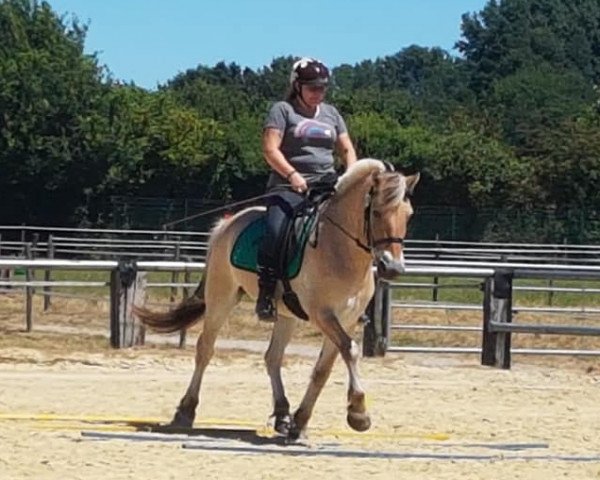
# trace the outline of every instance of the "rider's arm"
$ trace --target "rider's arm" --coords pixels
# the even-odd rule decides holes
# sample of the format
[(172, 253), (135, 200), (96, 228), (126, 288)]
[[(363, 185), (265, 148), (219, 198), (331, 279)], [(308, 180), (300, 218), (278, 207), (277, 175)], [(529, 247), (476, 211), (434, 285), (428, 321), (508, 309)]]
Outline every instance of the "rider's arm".
[(306, 182), (302, 175), (298, 173), (286, 159), (280, 149), (282, 138), (281, 132), (277, 129), (271, 128), (265, 128), (262, 137), (262, 145), (264, 158), (271, 168), (288, 181), (294, 190), (300, 191), (304, 191), (308, 188)]
[(342, 159), (346, 168), (356, 162), (357, 158), (355, 150), (350, 137), (348, 133), (343, 133), (338, 136), (336, 143), (336, 148), (338, 153)]
[(281, 132), (277, 129), (271, 128), (266, 128), (263, 133), (262, 142), (263, 154), (266, 161), (273, 170), (283, 177), (286, 178), (295, 170), (286, 159), (280, 149), (282, 138)]

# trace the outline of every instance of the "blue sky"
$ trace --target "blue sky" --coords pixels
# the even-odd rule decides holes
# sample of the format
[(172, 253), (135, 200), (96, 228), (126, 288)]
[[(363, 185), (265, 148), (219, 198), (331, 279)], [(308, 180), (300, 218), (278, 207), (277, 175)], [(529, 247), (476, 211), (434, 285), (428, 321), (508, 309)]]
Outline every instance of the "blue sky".
[(488, 0), (163, 0), (47, 0), (54, 10), (69, 17), (73, 13), (81, 22), (90, 24), (85, 48), (88, 53), (97, 52), (101, 63), (106, 65), (117, 79), (134, 82), (140, 86), (152, 89), (183, 71), (201, 64), (211, 66), (222, 60), (256, 69), (270, 64), (273, 58), (286, 55), (317, 57), (332, 67), (345, 63), (354, 64), (361, 61), (393, 54), (412, 44), (429, 47), (438, 46), (457, 54), (452, 48), (460, 36), (460, 21), (463, 13), (480, 11)]

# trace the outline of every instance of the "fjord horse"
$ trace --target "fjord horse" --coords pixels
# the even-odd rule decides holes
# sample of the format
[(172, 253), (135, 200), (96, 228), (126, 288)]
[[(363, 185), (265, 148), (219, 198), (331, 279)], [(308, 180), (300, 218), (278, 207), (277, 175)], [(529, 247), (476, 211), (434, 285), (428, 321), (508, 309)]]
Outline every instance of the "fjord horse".
[[(403, 242), (412, 209), (409, 197), (419, 179), (419, 175), (406, 176), (391, 170), (382, 160), (364, 159), (355, 163), (338, 180), (335, 193), (322, 207), (317, 227), (318, 243), (306, 246), (300, 273), (290, 282), (312, 324), (324, 334), (322, 349), (299, 407), (292, 417), (281, 377), (282, 358), (297, 320), (282, 302), (278, 302), (278, 313), (265, 359), (273, 393), (275, 428), (279, 433), (295, 439), (304, 434), (317, 399), (329, 376), (338, 353), (342, 356), (349, 373), (347, 400), (347, 422), (356, 431), (366, 431), (371, 423), (365, 404), (365, 394), (358, 375), (359, 348), (351, 335), (374, 292), (373, 261), (377, 263), (379, 275), (385, 278), (394, 277), (404, 270)], [(159, 332), (173, 332), (191, 326), (202, 318), (203, 330), (197, 341), (195, 369), (186, 392), (179, 404), (171, 425), (192, 427), (195, 416), (203, 374), (213, 354), (215, 342), (220, 329), (244, 293), (255, 299), (257, 294), (256, 274), (231, 266), (230, 256), (235, 240), (243, 229), (264, 212), (263, 208), (255, 207), (243, 210), (228, 219), (221, 220), (212, 231), (204, 276), (194, 295), (180, 303), (174, 310), (160, 313), (137, 307), (133, 310), (144, 324)], [(278, 298), (282, 295), (278, 285)]]

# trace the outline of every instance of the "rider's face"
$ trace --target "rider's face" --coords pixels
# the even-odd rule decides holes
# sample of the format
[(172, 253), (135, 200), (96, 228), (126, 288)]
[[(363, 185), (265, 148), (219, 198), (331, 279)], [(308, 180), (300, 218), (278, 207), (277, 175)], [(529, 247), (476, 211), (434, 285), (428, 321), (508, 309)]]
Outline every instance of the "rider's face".
[(301, 85), (302, 93), (302, 98), (307, 105), (311, 107), (315, 107), (319, 105), (323, 101), (326, 91), (326, 87), (319, 85)]

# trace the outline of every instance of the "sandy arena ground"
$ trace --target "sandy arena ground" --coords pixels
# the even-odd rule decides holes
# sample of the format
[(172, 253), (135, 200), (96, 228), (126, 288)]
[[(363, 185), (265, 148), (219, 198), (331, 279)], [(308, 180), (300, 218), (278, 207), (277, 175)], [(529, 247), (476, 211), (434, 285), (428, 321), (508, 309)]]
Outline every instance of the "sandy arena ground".
[[(182, 449), (183, 441), (100, 440), (83, 436), (81, 431), (133, 433), (123, 420), (129, 418), (169, 421), (192, 373), (193, 351), (155, 345), (120, 351), (107, 349), (105, 338), (43, 331), (43, 327), (57, 319), (36, 320), (37, 332), (24, 334), (12, 315), (0, 314), (0, 479), (230, 479), (382, 478), (423, 479), (600, 479), (600, 416), (598, 410), (600, 371), (592, 361), (530, 362), (516, 358), (510, 372), (481, 367), (475, 357), (408, 355), (362, 360), (361, 371), (368, 394), (373, 426), (366, 434), (353, 433), (345, 423), (346, 370), (339, 361), (315, 409), (309, 432), (309, 447), (269, 445), (255, 447), (256, 434), (246, 441), (219, 440), (202, 444), (214, 450)], [(260, 351), (269, 331), (251, 319), (247, 325), (256, 332), (256, 342), (243, 349), (231, 349), (232, 343), (224, 341), (206, 375), (196, 428), (218, 423), (231, 427), (262, 431), (271, 411), (270, 390)], [(296, 353), (285, 360), (284, 378), (292, 408), (298, 406), (313, 365), (316, 345), (314, 336), (301, 335), (294, 343)], [(230, 452), (228, 448), (258, 449), (258, 453)]]

